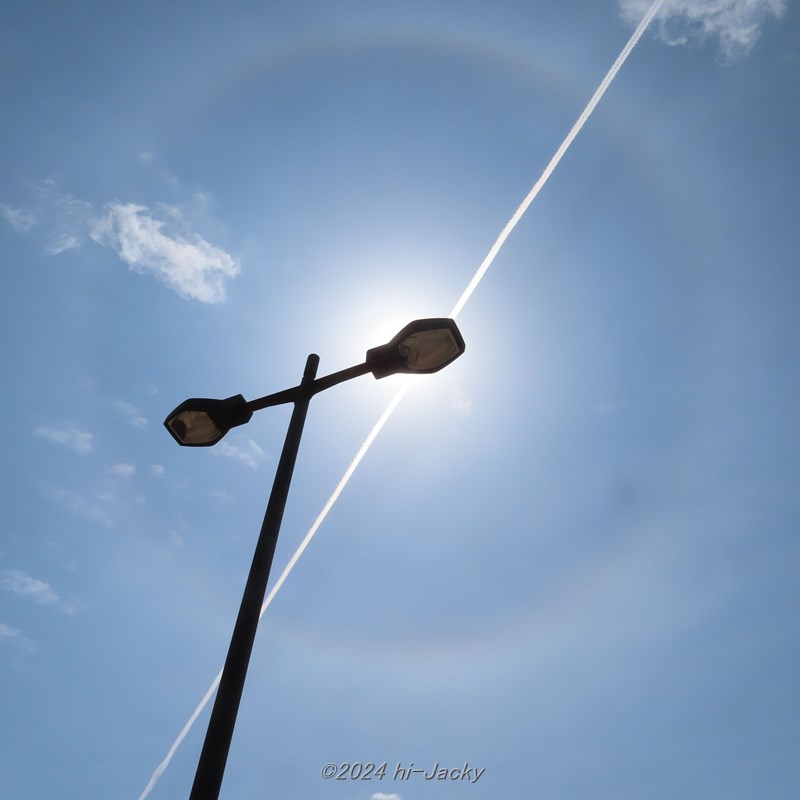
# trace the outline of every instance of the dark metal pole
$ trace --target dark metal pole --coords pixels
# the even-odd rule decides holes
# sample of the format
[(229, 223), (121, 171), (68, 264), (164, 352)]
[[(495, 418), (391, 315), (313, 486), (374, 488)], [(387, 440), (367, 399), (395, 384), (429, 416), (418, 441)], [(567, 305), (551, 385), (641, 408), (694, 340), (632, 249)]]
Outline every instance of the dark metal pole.
[(302, 381), (299, 388), (254, 556), (209, 723), (189, 800), (217, 800), (219, 793), (262, 605), (307, 411), (312, 394), (311, 387), (314, 381), (320, 358), (314, 354), (308, 356)]

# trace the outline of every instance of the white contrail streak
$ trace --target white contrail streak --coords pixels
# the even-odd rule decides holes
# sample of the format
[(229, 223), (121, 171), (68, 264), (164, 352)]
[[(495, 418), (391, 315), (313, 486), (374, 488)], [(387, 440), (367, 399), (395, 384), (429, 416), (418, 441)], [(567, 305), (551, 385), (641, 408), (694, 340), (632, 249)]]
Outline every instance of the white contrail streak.
[[(531, 190), (505, 226), (451, 312), (450, 316), (455, 318), (465, 306), (507, 239), (543, 187), (613, 81), (616, 75), (657, 13), (664, 0), (655, 0), (605, 76), (587, 105)], [(395, 395), (377, 421), (315, 521), (291, 558), (263, 603), (259, 618), (263, 615), (335, 503), (378, 434), (399, 404), (411, 384), (406, 384)], [(169, 764), (180, 745), (218, 687), (222, 673), (220, 672), (214, 680), (205, 695), (176, 739), (165, 758), (154, 772), (138, 800), (145, 800)]]
[(261, 618), (293, 568), (342, 492), (380, 431), (395, 410), (410, 387), (410, 383), (406, 383), (395, 395), (375, 424), (320, 513), (290, 560), (263, 603), (260, 613), (259, 620)]
[(451, 312), (450, 316), (455, 319), (465, 305), (491, 265), (507, 239), (547, 181), (596, 107), (622, 66), (657, 13), (664, 0), (656, 0), (653, 4), (632, 35), (603, 79), (585, 108), (547, 165), (542, 174), (505, 226)]
[(204, 696), (181, 731), (162, 762), (156, 769), (150, 779), (147, 785), (141, 794), (138, 800), (144, 800), (149, 794), (162, 774), (169, 765), (175, 753), (210, 700), (219, 685), (222, 675), (222, 670), (220, 670)]

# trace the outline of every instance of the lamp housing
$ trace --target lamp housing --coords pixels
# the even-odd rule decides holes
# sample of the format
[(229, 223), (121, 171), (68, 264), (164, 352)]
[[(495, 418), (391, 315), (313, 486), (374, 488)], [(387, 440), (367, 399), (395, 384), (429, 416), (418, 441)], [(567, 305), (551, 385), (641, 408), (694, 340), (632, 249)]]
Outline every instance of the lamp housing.
[(244, 397), (240, 394), (225, 399), (192, 398), (183, 402), (170, 413), (163, 424), (179, 445), (196, 447), (211, 446), (220, 441), (231, 428), (247, 423), (251, 419), (253, 413)]
[(366, 365), (376, 379), (399, 373), (425, 374), (437, 372), (460, 356), (465, 350), (465, 342), (454, 320), (449, 318), (428, 318), (413, 321), (407, 325), (388, 343), (368, 350), (366, 356)]

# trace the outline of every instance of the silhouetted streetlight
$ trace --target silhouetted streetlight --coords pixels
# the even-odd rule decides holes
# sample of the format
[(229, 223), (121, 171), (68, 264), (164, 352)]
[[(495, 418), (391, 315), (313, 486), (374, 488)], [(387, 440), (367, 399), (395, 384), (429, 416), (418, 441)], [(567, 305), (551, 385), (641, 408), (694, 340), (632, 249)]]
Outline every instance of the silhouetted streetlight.
[(454, 320), (445, 318), (415, 320), (404, 327), (390, 342), (367, 351), (365, 363), (316, 379), (319, 357), (314, 354), (308, 356), (302, 380), (298, 386), (248, 402), (241, 394), (222, 400), (197, 398), (187, 400), (171, 412), (164, 424), (175, 440), (182, 446), (211, 446), (220, 441), (231, 428), (247, 423), (255, 410), (286, 403), (295, 403), (227, 655), (189, 800), (217, 800), (219, 793), (247, 670), (304, 424), (310, 399), (316, 394), (339, 383), (370, 372), (378, 379), (397, 373), (433, 373), (445, 367), (464, 352), (465, 344)]

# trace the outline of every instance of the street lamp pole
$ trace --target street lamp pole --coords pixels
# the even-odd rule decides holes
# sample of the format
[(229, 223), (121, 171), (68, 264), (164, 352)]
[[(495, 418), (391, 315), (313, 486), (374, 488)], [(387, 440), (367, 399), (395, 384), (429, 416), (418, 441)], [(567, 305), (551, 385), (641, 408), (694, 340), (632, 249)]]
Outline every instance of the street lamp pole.
[(190, 795), (190, 800), (217, 800), (219, 793), (259, 619), (260, 610), (263, 602), (304, 425), (320, 358), (312, 353), (307, 359), (302, 381), (299, 386), (285, 440), (234, 629)]
[(370, 372), (378, 379), (397, 373), (423, 374), (437, 372), (460, 356), (465, 350), (464, 340), (453, 319), (435, 318), (412, 321), (386, 344), (368, 350), (363, 363), (317, 379), (319, 356), (312, 354), (308, 356), (302, 380), (299, 385), (249, 402), (240, 394), (223, 400), (196, 398), (187, 400), (172, 411), (164, 423), (171, 436), (182, 446), (199, 447), (211, 446), (220, 441), (231, 428), (247, 423), (255, 410), (292, 402), (294, 407), (223, 670), (189, 800), (218, 800), (228, 754), (273, 558), (309, 404), (314, 395), (335, 385)]

